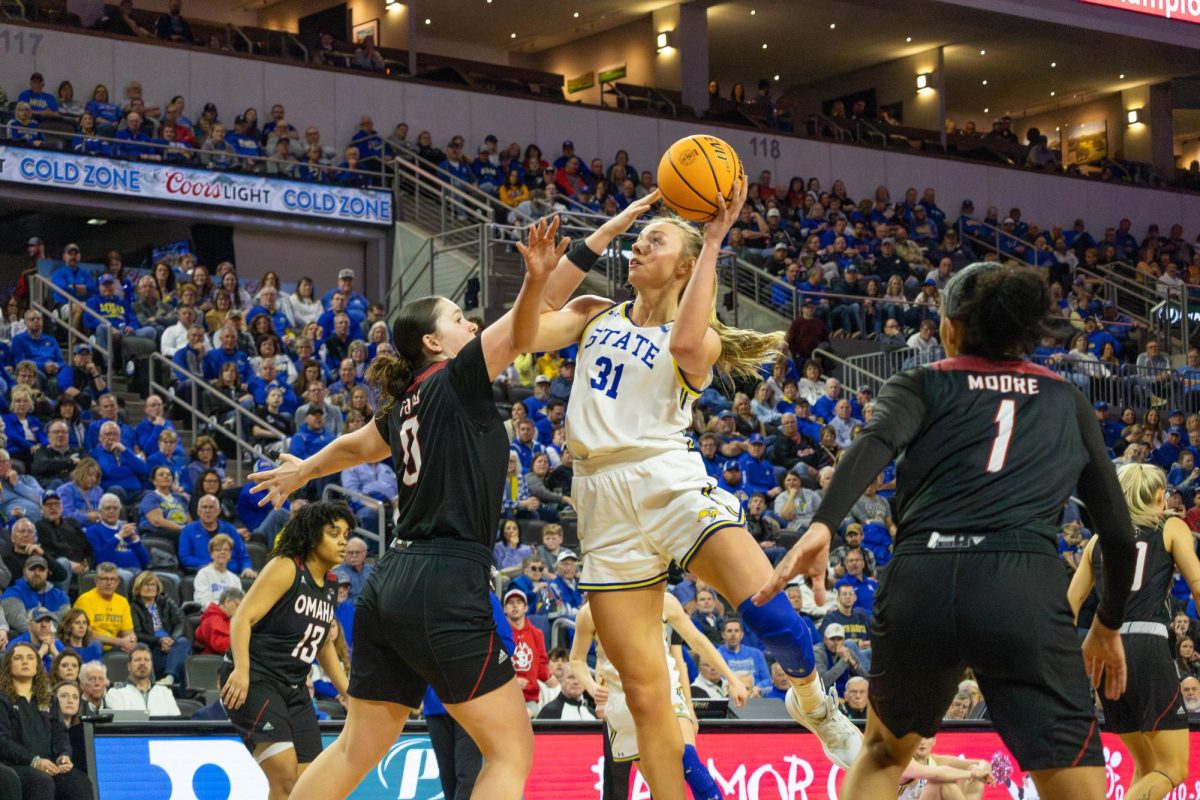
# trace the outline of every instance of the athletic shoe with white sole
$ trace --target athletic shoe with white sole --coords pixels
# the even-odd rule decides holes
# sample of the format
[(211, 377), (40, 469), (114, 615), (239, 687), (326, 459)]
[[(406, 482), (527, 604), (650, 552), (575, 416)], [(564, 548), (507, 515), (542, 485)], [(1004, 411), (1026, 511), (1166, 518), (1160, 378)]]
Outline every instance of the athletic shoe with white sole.
[(789, 688), (785, 698), (785, 706), (791, 718), (813, 733), (820, 739), (827, 758), (844, 770), (848, 770), (861, 751), (863, 734), (844, 714), (838, 707), (835, 687), (831, 687), (823, 705), (814, 715), (804, 711), (795, 695), (794, 688)]

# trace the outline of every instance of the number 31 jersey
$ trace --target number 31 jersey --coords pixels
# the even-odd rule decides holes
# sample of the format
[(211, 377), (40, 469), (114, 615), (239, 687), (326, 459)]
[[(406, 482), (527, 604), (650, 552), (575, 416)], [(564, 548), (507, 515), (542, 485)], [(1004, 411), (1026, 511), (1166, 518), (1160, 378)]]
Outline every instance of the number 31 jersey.
[(629, 319), (633, 301), (614, 305), (592, 318), (583, 330), (566, 419), (567, 445), (575, 458), (598, 465), (619, 454), (638, 461), (657, 452), (687, 450), (690, 444), (682, 432), (691, 424), (692, 404), (704, 386), (690, 386), (668, 351), (671, 324), (642, 328)]

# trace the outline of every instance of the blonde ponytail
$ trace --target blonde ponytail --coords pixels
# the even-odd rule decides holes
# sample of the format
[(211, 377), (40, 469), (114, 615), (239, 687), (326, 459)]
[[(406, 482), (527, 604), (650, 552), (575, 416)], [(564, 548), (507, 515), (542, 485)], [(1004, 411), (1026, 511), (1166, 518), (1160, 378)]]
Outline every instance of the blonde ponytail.
[[(785, 338), (782, 332), (766, 333), (727, 326), (719, 320), (716, 309), (716, 300), (719, 293), (719, 281), (714, 280), (713, 300), (709, 317), (709, 326), (717, 333), (721, 343), (721, 352), (715, 365), (718, 372), (725, 378), (759, 378), (763, 364), (774, 361), (780, 354)], [(676, 227), (683, 235), (683, 260), (694, 262), (699, 256), (704, 242), (701, 230), (677, 215), (667, 214), (655, 217), (646, 224), (664, 223)], [(680, 291), (680, 298), (687, 285), (686, 281)]]
[(1150, 528), (1157, 527), (1165, 514), (1159, 494), (1166, 489), (1166, 475), (1160, 468), (1149, 464), (1129, 463), (1118, 469), (1118, 479), (1133, 522), (1137, 527)]

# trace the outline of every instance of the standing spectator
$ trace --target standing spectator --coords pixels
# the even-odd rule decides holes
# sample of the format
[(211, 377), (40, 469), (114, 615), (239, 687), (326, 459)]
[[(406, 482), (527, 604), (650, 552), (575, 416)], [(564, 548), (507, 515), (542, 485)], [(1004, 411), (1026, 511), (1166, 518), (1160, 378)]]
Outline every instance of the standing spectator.
[(158, 575), (145, 570), (134, 579), (131, 590), (133, 598), (131, 605), (135, 632), (140, 644), (148, 646), (152, 658), (153, 672), (164, 685), (186, 685), (185, 667), (193, 645), (184, 635), (183, 616), (179, 608), (170, 597), (163, 594)]
[(230, 645), (230, 620), (245, 596), (241, 588), (229, 588), (222, 591), (215, 602), (210, 603), (202, 614), (201, 621), (195, 632), (196, 641), (202, 648), (202, 654), (225, 655)]
[(153, 683), (154, 671), (152, 652), (146, 644), (138, 643), (131, 653), (128, 666), (128, 683), (120, 683), (108, 690), (105, 700), (107, 706), (115, 710), (128, 710), (145, 711), (150, 715), (156, 717), (180, 717), (181, 713), (169, 686), (162, 683)]
[(193, 44), (194, 40), (192, 30), (189, 23), (181, 15), (182, 0), (169, 0), (167, 13), (162, 14), (157, 21), (155, 28), (155, 34), (160, 39), (181, 43)]
[(128, 601), (115, 591), (121, 579), (116, 565), (110, 562), (102, 562), (96, 566), (96, 584), (94, 588), (80, 595), (73, 606), (87, 614), (92, 629), (93, 637), (103, 645), (105, 650), (116, 648), (128, 653), (137, 645), (137, 639), (133, 627), (132, 613)]
[(136, 524), (129, 522), (121, 523), (122, 502), (116, 494), (106, 493), (100, 498), (99, 509), (100, 520), (86, 528), (86, 534), (98, 562), (114, 564), (124, 582), (131, 582), (136, 573), (150, 566), (150, 556), (138, 533)]
[(549, 665), (543, 632), (526, 619), (528, 604), (525, 593), (521, 589), (513, 588), (505, 593), (503, 607), (512, 630), (514, 645), (512, 664), (525, 699), (527, 709), (532, 717), (536, 712), (540, 690), (539, 682), (549, 679)]
[(232, 555), (235, 540), (227, 534), (218, 533), (208, 541), (208, 550), (211, 562), (200, 569), (195, 575), (193, 600), (203, 609), (207, 609), (211, 603), (216, 602), (224, 589), (242, 589), (241, 579), (228, 568)]
[(57, 699), (53, 696), (47, 675), (34, 648), (27, 644), (20, 644), (8, 652), (0, 669), (0, 760), (19, 776), (25, 798), (41, 800), (88, 800), (94, 794), (86, 775), (74, 768), (70, 740), (62, 721)]
[(743, 645), (744, 633), (741, 620), (736, 618), (725, 619), (722, 630), (723, 645), (717, 649), (732, 671), (744, 682), (752, 697), (757, 697), (770, 690), (771, 686), (770, 674), (763, 652), (759, 649)]

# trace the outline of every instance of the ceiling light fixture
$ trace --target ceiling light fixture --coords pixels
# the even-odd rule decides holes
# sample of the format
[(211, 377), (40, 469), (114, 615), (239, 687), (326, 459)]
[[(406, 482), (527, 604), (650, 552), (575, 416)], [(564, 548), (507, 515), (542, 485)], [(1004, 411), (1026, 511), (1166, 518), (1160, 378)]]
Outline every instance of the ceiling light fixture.
[(751, 9), (750, 11), (750, 15), (753, 16), (757, 15), (756, 14), (756, 10), (755, 9)]
[(774, 80), (777, 81), (781, 80), (780, 79), (780, 75), (779, 74), (775, 74), (774, 76)]
[(510, 34), (510, 38), (512, 39), (516, 39), (517, 38), (517, 34), (518, 33), (514, 32)]
[(762, 45), (762, 49), (768, 49), (768, 45), (767, 43), (763, 43)]
[(1052, 97), (1056, 96), (1056, 92), (1051, 90), (1050, 95)]
[(988, 108), (984, 108), (983, 111), (984, 114), (989, 113), (990, 109)]
[(87, 224), (93, 226), (99, 226), (107, 224), (108, 220), (101, 218), (91, 218), (87, 220)]
[(925, 73), (921, 73), (916, 76), (916, 86), (918, 93), (931, 88), (931, 74), (927, 72)]
[(424, 24), (427, 25), (431, 25), (431, 20), (430, 18), (426, 18), (424, 21)]
[(986, 56), (986, 49), (982, 49), (979, 51), (979, 55), (982, 56)]
[(1051, 68), (1056, 68), (1057, 64), (1056, 62), (1051, 62), (1050, 65)]
[(1123, 72), (1122, 74), (1119, 75), (1119, 79), (1124, 80), (1126, 76)]
[(578, 11), (575, 11), (573, 14), (573, 18), (579, 18), (580, 15)]
[(836, 27), (836, 23), (830, 23), (829, 27), (831, 28), (829, 29), (835, 29)]
[(912, 42), (912, 38), (913, 37), (909, 36), (905, 38), (907, 43), (911, 43)]
[(989, 80), (985, 79), (981, 81), (981, 84), (985, 86), (988, 85), (988, 81)]

